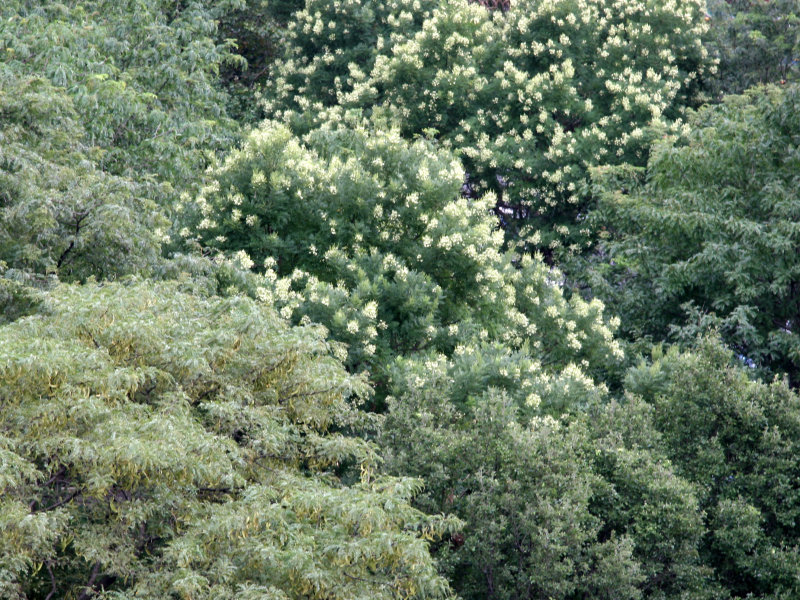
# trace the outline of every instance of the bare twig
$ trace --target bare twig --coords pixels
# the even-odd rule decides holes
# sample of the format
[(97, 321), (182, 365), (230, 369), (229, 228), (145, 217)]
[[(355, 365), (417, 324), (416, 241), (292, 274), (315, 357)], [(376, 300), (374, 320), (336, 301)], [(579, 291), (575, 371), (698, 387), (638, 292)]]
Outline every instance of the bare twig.
[(57, 268), (61, 267), (69, 253), (75, 246), (75, 241), (80, 232), (82, 223), (89, 216), (89, 211), (87, 211), (82, 213), (78, 213), (75, 217), (75, 229), (74, 234), (75, 238), (71, 240), (69, 245), (66, 250), (62, 253), (57, 262)]
[(44, 483), (45, 486), (49, 486), (58, 478), (66, 473), (66, 466), (62, 464), (53, 476)]
[(74, 499), (74, 498), (83, 490), (79, 488), (74, 491), (68, 496), (59, 501), (52, 505), (42, 509), (37, 510), (36, 512), (46, 512), (54, 509), (64, 505), (68, 503)]

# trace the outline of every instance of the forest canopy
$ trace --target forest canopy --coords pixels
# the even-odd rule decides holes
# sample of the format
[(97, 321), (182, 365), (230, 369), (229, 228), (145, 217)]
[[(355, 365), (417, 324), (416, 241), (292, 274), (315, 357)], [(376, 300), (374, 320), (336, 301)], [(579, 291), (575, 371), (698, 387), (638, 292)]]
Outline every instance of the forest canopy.
[(166, 1), (9, 0), (0, 10), (0, 597), (16, 600), (244, 599), (783, 600), (800, 597), (800, 337), (800, 208), (799, 14), (797, 0), (509, 0), (212, 0)]

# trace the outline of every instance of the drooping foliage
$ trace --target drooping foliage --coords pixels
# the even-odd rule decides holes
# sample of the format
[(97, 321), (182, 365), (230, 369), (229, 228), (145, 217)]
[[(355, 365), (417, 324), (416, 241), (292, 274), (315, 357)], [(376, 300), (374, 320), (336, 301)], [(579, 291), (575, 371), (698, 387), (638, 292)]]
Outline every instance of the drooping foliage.
[(148, 175), (179, 188), (187, 185), (207, 162), (206, 152), (231, 144), (231, 125), (224, 115), (224, 99), (215, 80), (221, 64), (234, 58), (228, 45), (216, 41), (216, 19), (231, 2), (211, 1), (183, 3), (146, 0), (112, 1), (28, 2), (13, 1), (4, 4), (1, 37), (6, 68), (24, 78), (36, 75), (50, 82), (59, 96), (74, 106), (86, 131), (86, 141), (95, 151), (99, 169), (118, 175), (134, 175), (145, 181)]
[[(0, 596), (13, 598), (90, 596), (103, 589), (116, 598), (353, 598), (442, 597), (448, 594), (447, 584), (437, 576), (424, 542), (450, 523), (426, 516), (407, 505), (420, 486), (419, 481), (377, 477), (374, 446), (344, 433), (364, 420), (356, 407), (365, 390), (364, 379), (347, 375), (318, 327), (290, 328), (271, 308), (245, 298), (209, 299), (180, 292), (180, 284), (130, 284), (59, 286), (47, 295), (45, 314), (20, 320), (0, 329), (0, 422), (0, 521), (4, 535), (0, 551)], [(353, 485), (343, 485), (331, 471), (342, 464), (360, 465), (361, 473)]]
[(794, 384), (800, 376), (800, 262), (798, 258), (800, 206), (797, 189), (800, 166), (800, 92), (796, 86), (782, 91), (775, 87), (756, 89), (743, 96), (728, 97), (722, 105), (703, 109), (693, 117), (691, 130), (683, 137), (665, 139), (654, 145), (644, 184), (637, 183), (638, 176), (616, 172), (598, 172), (598, 187), (603, 196), (602, 221), (610, 232), (602, 269), (606, 283), (594, 279), (594, 291), (616, 306), (628, 333), (664, 339), (668, 335), (691, 341), (699, 331), (715, 327), (745, 362), (775, 373), (787, 373)]
[(136, 182), (104, 171), (99, 163), (90, 160), (100, 154), (87, 143), (89, 135), (71, 99), (41, 76), (24, 77), (8, 68), (10, 63), (0, 63), (0, 132), (3, 142), (0, 147), (0, 258), (8, 268), (23, 274), (56, 274), (65, 280), (84, 279), (89, 276), (108, 277), (137, 272), (146, 273), (157, 259), (168, 224), (161, 211)]
[[(475, 195), (491, 189), (501, 195), (497, 208), (509, 232), (521, 233), (524, 241), (549, 253), (566, 244), (574, 252), (591, 239), (584, 218), (587, 198), (583, 189), (587, 165), (645, 162), (649, 125), (666, 126), (681, 114), (681, 107), (696, 101), (701, 82), (710, 67), (701, 39), (705, 27), (700, 4), (694, 0), (666, 3), (658, 1), (592, 2), (568, 0), (515, 2), (509, 11), (491, 11), (465, 0), (446, 0), (433, 7), (403, 2), (387, 3), (386, 28), (371, 27), (372, 35), (358, 34), (355, 23), (375, 18), (370, 3), (320, 1), (298, 21), (297, 34), (287, 36), (287, 59), (279, 69), (273, 96), (267, 96), (266, 111), (276, 118), (308, 123), (323, 106), (357, 107), (377, 111), (398, 122), (407, 137), (425, 134), (438, 138), (458, 151), (469, 174), (469, 186)], [(354, 47), (344, 30), (360, 37)]]
[(0, 211), (0, 257), (9, 268), (41, 274), (56, 273), (66, 281), (149, 271), (170, 226), (161, 213), (183, 192), (190, 191), (215, 153), (233, 142), (238, 127), (224, 115), (225, 99), (216, 80), (221, 63), (233, 57), (227, 44), (218, 42), (215, 18), (227, 3), (217, 2), (104, 1), (26, 2), (11, 0), (0, 8)]

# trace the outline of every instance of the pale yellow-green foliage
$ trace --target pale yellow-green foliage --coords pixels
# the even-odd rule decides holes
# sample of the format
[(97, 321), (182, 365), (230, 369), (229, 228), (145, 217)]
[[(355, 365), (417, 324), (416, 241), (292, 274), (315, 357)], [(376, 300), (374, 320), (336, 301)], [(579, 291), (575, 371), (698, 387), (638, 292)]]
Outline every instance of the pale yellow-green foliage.
[[(22, 318), (0, 330), (0, 479), (3, 544), (0, 550), (0, 596), (9, 597), (51, 589), (46, 571), (56, 573), (58, 595), (73, 593), (86, 583), (74, 575), (97, 568), (121, 597), (161, 598), (174, 594), (182, 598), (233, 597), (248, 590), (249, 597), (372, 598), (448, 595), (447, 586), (436, 574), (425, 543), (454, 522), (421, 514), (407, 504), (420, 487), (419, 481), (379, 478), (373, 445), (347, 434), (366, 419), (355, 407), (366, 391), (364, 379), (347, 375), (319, 327), (290, 327), (268, 306), (242, 297), (206, 298), (180, 292), (181, 283), (149, 284), (133, 281), (110, 285), (60, 286), (45, 296), (44, 315)], [(346, 486), (331, 471), (346, 464), (356, 468), (357, 482)]]

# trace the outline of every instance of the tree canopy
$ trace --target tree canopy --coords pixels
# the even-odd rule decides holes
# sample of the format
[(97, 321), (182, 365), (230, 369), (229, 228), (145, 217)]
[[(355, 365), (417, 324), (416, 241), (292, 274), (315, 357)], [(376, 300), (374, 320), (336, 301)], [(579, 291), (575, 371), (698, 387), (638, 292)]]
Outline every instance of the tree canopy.
[(612, 171), (596, 174), (603, 208), (600, 218), (610, 233), (601, 270), (608, 280), (595, 287), (617, 306), (628, 331), (635, 335), (646, 334), (657, 338), (692, 339), (699, 332), (716, 327), (744, 363), (787, 375), (796, 384), (800, 375), (798, 328), (800, 266), (798, 255), (800, 203), (797, 194), (800, 124), (797, 86), (786, 89), (760, 87), (743, 96), (728, 97), (723, 104), (703, 109), (692, 118), (692, 127), (685, 135), (656, 142), (647, 170), (641, 177)]
[(800, 12), (794, 0), (755, 1), (751, 0), (709, 0), (707, 18), (710, 26), (709, 34), (711, 51), (719, 58), (719, 74), (711, 84), (716, 93), (741, 93), (750, 87), (759, 84), (783, 84), (796, 80), (800, 66)]
[(311, 121), (324, 106), (357, 107), (382, 113), (400, 124), (404, 136), (429, 135), (456, 149), (464, 162), (470, 188), (479, 195), (490, 189), (498, 193), (497, 209), (511, 236), (549, 253), (564, 246), (575, 252), (592, 239), (584, 219), (588, 200), (583, 189), (588, 165), (645, 162), (649, 126), (672, 123), (686, 105), (697, 101), (702, 82), (712, 67), (701, 40), (705, 27), (698, 1), (661, 2), (640, 0), (621, 2), (560, 0), (553, 2), (520, 0), (509, 12), (491, 11), (463, 0), (381, 3), (321, 0), (309, 3), (287, 35), (286, 59), (278, 68), (273, 92), (266, 95), (266, 113), (280, 120)]
[(0, 10), (0, 597), (16, 600), (215, 599), (788, 600), (800, 597), (800, 470), (798, 207), (800, 121), (796, 0), (388, 0), (7, 0)]
[(406, 142), (396, 130), (379, 130), (360, 120), (334, 120), (300, 138), (283, 125), (268, 121), (251, 133), (241, 150), (233, 152), (187, 211), (194, 216), (200, 244), (236, 255), (244, 265), (266, 275), (261, 296), (277, 303), (298, 321), (305, 317), (327, 326), (335, 339), (350, 344), (349, 366), (375, 368), (379, 379), (395, 356), (428, 350), (450, 355), (460, 346), (498, 342), (562, 369), (570, 364), (593, 375), (616, 364), (623, 352), (613, 337), (614, 321), (605, 317), (600, 303), (565, 298), (559, 286), (560, 274), (547, 268), (539, 258), (522, 257), (501, 250), (502, 235), (490, 213), (491, 199), (475, 200), (460, 196), (460, 166), (450, 153), (422, 140)]
[(13, 0), (0, 7), (0, 169), (1, 192), (0, 258), (9, 268), (36, 274), (58, 273), (65, 281), (148, 272), (158, 257), (171, 223), (165, 217), (181, 193), (189, 193), (215, 154), (235, 141), (239, 126), (225, 116), (226, 97), (216, 81), (221, 64), (233, 58), (229, 45), (218, 41), (215, 20), (227, 2), (175, 3), (139, 0), (127, 2), (24, 2)]
[(629, 373), (627, 384), (629, 391), (639, 395), (652, 406), (655, 426), (662, 435), (663, 444), (678, 473), (695, 484), (708, 531), (699, 547), (705, 563), (714, 569), (715, 577), (731, 597), (790, 598), (800, 593), (798, 582), (798, 511), (800, 507), (800, 479), (796, 459), (800, 413), (800, 397), (781, 382), (766, 384), (750, 380), (743, 368), (735, 366), (731, 352), (712, 340), (705, 340), (695, 351), (680, 354), (674, 347), (666, 352), (656, 350), (651, 364), (642, 364)]
[[(0, 551), (0, 590), (4, 597), (77, 597), (101, 589), (114, 598), (215, 597), (286, 598), (348, 598), (446, 597), (449, 586), (437, 575), (424, 542), (454, 523), (426, 516), (407, 505), (421, 482), (377, 476), (375, 447), (345, 432), (359, 427), (364, 418), (356, 408), (366, 382), (345, 372), (319, 327), (291, 328), (269, 307), (241, 297), (205, 298), (180, 292), (179, 282), (155, 285), (134, 281), (123, 284), (59, 286), (46, 296), (47, 313), (15, 322), (0, 331), (0, 399), (3, 405), (0, 444), (0, 515), (4, 542)], [(337, 465), (351, 465), (359, 476), (347, 486), (335, 474)]]

